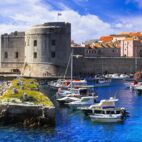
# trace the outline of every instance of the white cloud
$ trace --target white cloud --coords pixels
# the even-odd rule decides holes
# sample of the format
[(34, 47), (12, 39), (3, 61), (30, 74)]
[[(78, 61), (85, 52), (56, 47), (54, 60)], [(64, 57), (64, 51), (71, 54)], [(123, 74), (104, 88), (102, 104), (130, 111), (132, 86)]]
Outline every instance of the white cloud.
[[(51, 21), (57, 21), (57, 14), (59, 11), (54, 10), (50, 5), (44, 4), (43, 4), (41, 0), (20, 0), (22, 1), (16, 0), (5, 0), (5, 2), (1, 3), (0, 4), (0, 13), (3, 13), (3, 17), (13, 19), (12, 23), (2, 24), (0, 24), (0, 31), (1, 33), (6, 32), (10, 32), (17, 29), (18, 31), (21, 27), (21, 30), (24, 30), (30, 26), (36, 24), (38, 24)], [(87, 39), (94, 38), (102, 34), (106, 33), (111, 32), (111, 28), (109, 24), (104, 22), (98, 17), (95, 15), (81, 15), (75, 11), (72, 10), (68, 8), (62, 4), (57, 4), (60, 5), (62, 10), (64, 7), (64, 10), (60, 11), (62, 14), (62, 16), (58, 17), (59, 21), (71, 22), (72, 26), (72, 39), (73, 39), (80, 42), (85, 40)]]
[(135, 30), (139, 30), (140, 26), (142, 29), (141, 23), (142, 21), (140, 17), (136, 19), (130, 18), (124, 18), (120, 19), (120, 21), (116, 23), (115, 22), (110, 24), (110, 23), (105, 22), (98, 17), (99, 16), (89, 14), (87, 15), (81, 15), (77, 12), (67, 7), (63, 4), (58, 2), (58, 6), (60, 6), (60, 9), (64, 9), (62, 11), (58, 11), (53, 8), (50, 4), (45, 4), (40, 0), (6, 0), (2, 3), (0, 3), (0, 12), (5, 19), (11, 19), (10, 22), (7, 22), (0, 24), (0, 33), (11, 32), (15, 30), (21, 31), (25, 30), (31, 26), (37, 24), (41, 24), (45, 22), (57, 21), (57, 13), (60, 12), (63, 14), (59, 17), (58, 16), (59, 21), (71, 22), (72, 26), (72, 39), (78, 42), (81, 42), (88, 39), (92, 39), (97, 38), (102, 35), (106, 35), (119, 32), (122, 31), (132, 31), (132, 27)]
[(123, 17), (118, 20), (120, 21), (117, 25), (116, 23), (117, 27), (119, 24), (120, 28), (119, 26), (120, 30), (127, 31), (142, 31), (142, 23), (141, 25), (142, 21), (142, 16), (136, 16), (134, 17)]

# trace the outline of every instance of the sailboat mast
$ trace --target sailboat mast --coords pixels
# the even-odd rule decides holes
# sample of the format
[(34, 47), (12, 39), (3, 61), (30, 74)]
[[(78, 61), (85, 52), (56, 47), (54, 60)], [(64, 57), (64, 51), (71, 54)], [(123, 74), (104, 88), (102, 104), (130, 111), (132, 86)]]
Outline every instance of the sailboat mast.
[(71, 55), (71, 89), (72, 91), (72, 87), (73, 75), (73, 50), (72, 48)]

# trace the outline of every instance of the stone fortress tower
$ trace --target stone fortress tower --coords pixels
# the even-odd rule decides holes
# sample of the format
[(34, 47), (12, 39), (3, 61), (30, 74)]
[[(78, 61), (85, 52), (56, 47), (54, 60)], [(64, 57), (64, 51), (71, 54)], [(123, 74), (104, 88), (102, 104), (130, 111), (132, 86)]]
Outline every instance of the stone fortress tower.
[(70, 23), (60, 22), (53, 22), (49, 23), (45, 23), (41, 25), (37, 25), (32, 27), (32, 28), (25, 32), (25, 60), (24, 65), (22, 70), (22, 74), (26, 76), (33, 76), (37, 77), (46, 76), (59, 75), (63, 75), (64, 72), (66, 68), (67, 63), (69, 59), (70, 53), (71, 47), (70, 49), (71, 41), (71, 25)]

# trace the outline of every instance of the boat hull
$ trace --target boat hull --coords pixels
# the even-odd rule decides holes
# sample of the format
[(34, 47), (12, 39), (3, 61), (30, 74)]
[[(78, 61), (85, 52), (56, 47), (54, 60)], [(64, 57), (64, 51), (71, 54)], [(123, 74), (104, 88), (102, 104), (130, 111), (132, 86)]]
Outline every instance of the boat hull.
[(88, 107), (93, 104), (72, 104), (74, 105), (69, 104), (68, 106), (72, 109), (78, 109), (82, 107)]
[(123, 120), (121, 116), (119, 117), (97, 117), (93, 115), (90, 115), (91, 120), (94, 122), (102, 122), (111, 123), (115, 122), (113, 123), (118, 122), (122, 122)]

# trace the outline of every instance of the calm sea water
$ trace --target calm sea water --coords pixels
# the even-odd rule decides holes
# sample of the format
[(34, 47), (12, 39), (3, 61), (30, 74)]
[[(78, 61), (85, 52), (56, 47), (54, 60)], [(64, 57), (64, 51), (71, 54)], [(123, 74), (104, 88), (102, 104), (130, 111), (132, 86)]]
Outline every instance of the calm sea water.
[(130, 114), (130, 117), (126, 119), (127, 120), (122, 123), (108, 124), (94, 123), (88, 118), (84, 116), (84, 114), (78, 111), (72, 111), (67, 108), (61, 108), (57, 111), (56, 120), (56, 127), (54, 128), (42, 129), (35, 129), (37, 130), (29, 129), (18, 128), (7, 126), (9, 127), (0, 127), (0, 142), (141, 142), (142, 140), (142, 96), (138, 96), (125, 87), (123, 83), (118, 82), (114, 82), (111, 87), (97, 89), (97, 92), (99, 96), (99, 99), (108, 98), (111, 96), (115, 96), (120, 100), (117, 104), (118, 106), (122, 106), (126, 107)]

